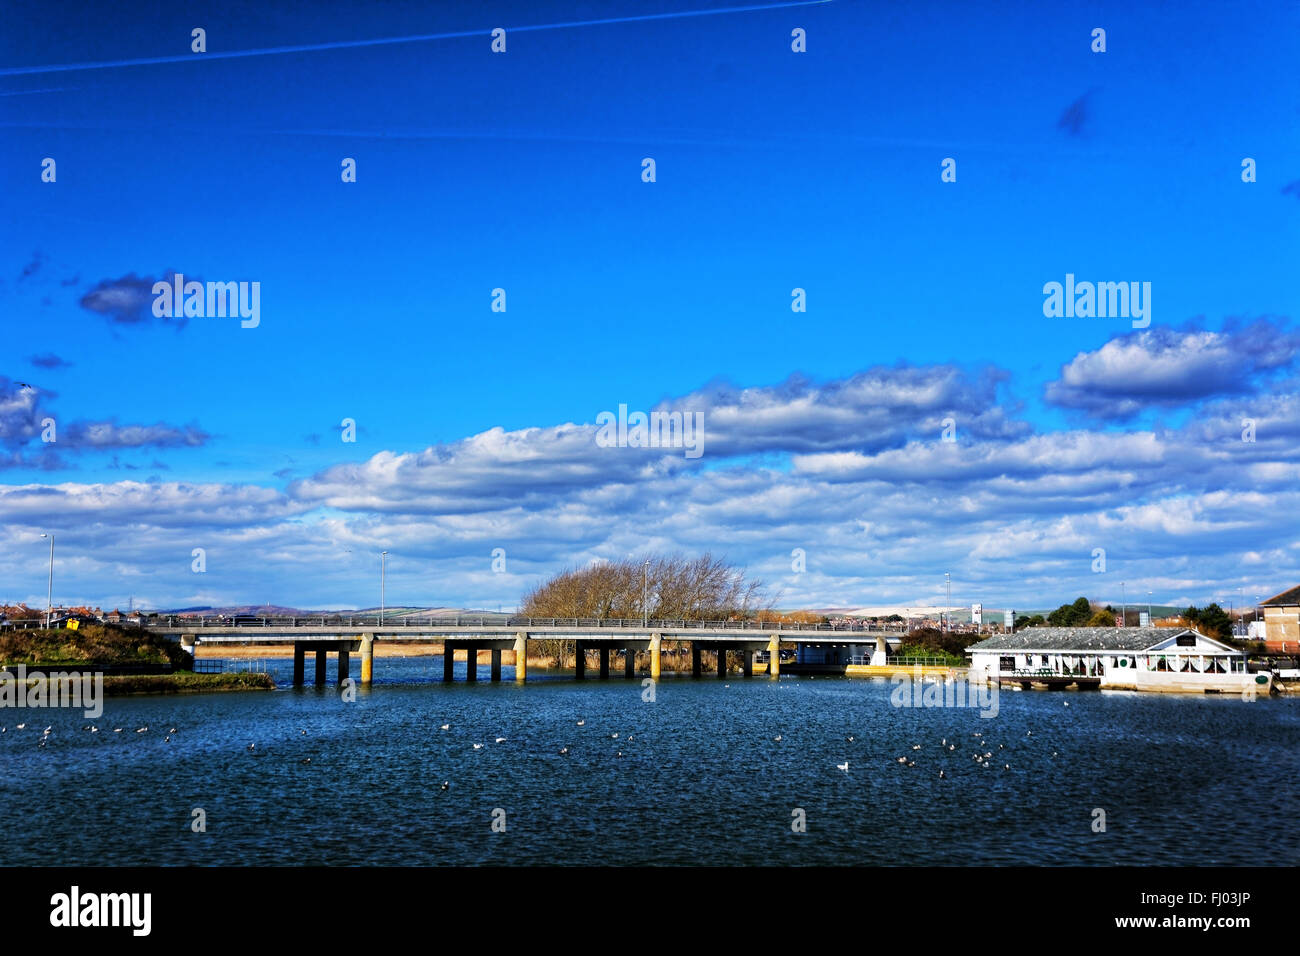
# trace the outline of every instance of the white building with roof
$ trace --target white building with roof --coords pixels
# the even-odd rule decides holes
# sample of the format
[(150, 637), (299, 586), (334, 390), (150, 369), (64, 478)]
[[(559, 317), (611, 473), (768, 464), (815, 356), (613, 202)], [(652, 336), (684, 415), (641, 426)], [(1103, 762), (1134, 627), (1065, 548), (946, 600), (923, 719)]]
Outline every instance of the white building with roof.
[(995, 635), (966, 649), (971, 657), (970, 677), (1004, 684), (1094, 687), (1110, 689), (1202, 693), (1268, 693), (1272, 685), (1268, 673), (1248, 673), (1243, 652), (1192, 629), (1141, 627), (1032, 627), (1010, 634)]

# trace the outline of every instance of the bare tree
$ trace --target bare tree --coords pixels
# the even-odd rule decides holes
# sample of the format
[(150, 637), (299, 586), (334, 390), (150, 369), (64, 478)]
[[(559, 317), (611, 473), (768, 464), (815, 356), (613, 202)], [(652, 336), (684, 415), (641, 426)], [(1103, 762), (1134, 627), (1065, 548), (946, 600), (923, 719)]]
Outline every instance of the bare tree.
[(527, 593), (521, 602), (521, 613), (528, 616), (604, 619), (637, 619), (644, 613), (648, 618), (699, 620), (742, 619), (771, 610), (772, 604), (761, 582), (746, 580), (744, 571), (708, 553), (692, 559), (678, 554), (598, 562), (584, 568), (565, 569)]

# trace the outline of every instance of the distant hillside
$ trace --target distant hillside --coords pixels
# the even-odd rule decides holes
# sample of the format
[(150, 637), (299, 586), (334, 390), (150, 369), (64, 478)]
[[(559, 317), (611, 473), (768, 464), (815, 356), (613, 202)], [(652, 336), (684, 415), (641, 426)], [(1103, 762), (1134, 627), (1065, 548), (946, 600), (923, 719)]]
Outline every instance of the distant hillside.
[[(203, 617), (250, 615), (261, 617), (303, 617), (341, 615), (371, 616), (380, 614), (380, 608), (316, 609), (306, 609), (274, 605), (241, 605), (233, 606), (192, 608), (161, 610), (156, 612), (163, 615), (182, 614)], [(506, 618), (508, 614), (497, 612), (440, 606), (436, 607), (386, 607), (383, 612), (385, 616), (395, 619), (406, 617), (442, 617), (462, 615), (486, 616), (496, 618)]]

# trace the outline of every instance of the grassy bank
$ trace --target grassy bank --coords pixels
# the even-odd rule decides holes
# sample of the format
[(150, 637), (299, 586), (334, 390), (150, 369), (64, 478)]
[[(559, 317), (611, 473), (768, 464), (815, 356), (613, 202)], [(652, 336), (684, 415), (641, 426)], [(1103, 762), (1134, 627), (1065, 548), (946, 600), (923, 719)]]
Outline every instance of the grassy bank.
[(164, 694), (256, 690), (273, 690), (275, 685), (267, 673), (243, 673), (197, 674), (186, 672), (178, 672), (173, 674), (108, 677), (104, 678), (104, 696), (120, 696), (140, 694)]
[(160, 635), (143, 629), (102, 624), (83, 624), (79, 630), (60, 629), (18, 630), (0, 632), (0, 664), (24, 664), (31, 668), (49, 669), (74, 666), (93, 668), (124, 666), (170, 665), (173, 670), (190, 670), (193, 666), (193, 657), (176, 643)]

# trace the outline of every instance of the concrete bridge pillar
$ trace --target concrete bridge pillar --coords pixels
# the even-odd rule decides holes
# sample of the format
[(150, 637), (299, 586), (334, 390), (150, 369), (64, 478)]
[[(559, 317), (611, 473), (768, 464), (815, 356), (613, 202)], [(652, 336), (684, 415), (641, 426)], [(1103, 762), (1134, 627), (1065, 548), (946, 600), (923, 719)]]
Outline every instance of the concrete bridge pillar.
[(702, 649), (697, 641), (692, 641), (691, 655), (692, 663), (692, 677), (699, 678), (702, 674), (702, 658), (701, 653)]
[(599, 652), (599, 657), (600, 679), (608, 679), (609, 675), (609, 662), (610, 650), (608, 645), (601, 645)]
[(753, 667), (755, 651), (751, 649), (747, 648), (742, 651), (742, 658), (743, 676), (750, 679), (753, 675)]
[(501, 670), (502, 650), (497, 647), (493, 647), (490, 652), (491, 668), (491, 674), (490, 678), (491, 682), (500, 682), (501, 678)]
[(585, 651), (585, 643), (579, 640), (575, 642), (575, 679), (584, 679), (586, 666)]
[(373, 647), (374, 643), (373, 634), (362, 634), (360, 647), (361, 659), (361, 684), (367, 686), (371, 684), (373, 677)]
[(725, 678), (727, 673), (727, 653), (725, 645), (721, 645), (716, 648), (717, 658), (717, 674), (719, 678)]
[(768, 672), (771, 677), (779, 677), (780, 673), (779, 640), (779, 635), (774, 634), (770, 636), (768, 648), (769, 660), (769, 668)]
[(657, 682), (660, 678), (661, 674), (661, 647), (662, 641), (660, 633), (653, 633), (650, 638), (651, 670), (651, 679)]
[(455, 645), (452, 641), (444, 641), (443, 650), (443, 676), (444, 682), (451, 683), (454, 679), (454, 667)]
[(300, 687), (304, 685), (305, 657), (305, 653), (301, 644), (295, 641), (294, 646), (293, 686)]
[(198, 640), (195, 634), (182, 634), (180, 638), (180, 645), (183, 650), (193, 656), (195, 653)]
[(635, 677), (636, 651), (632, 648), (628, 647), (623, 649), (625, 657), (624, 664), (624, 678), (631, 679)]
[(338, 682), (340, 686), (349, 679), (350, 673), (350, 651), (346, 648), (341, 648), (338, 653)]
[(323, 649), (317, 649), (315, 652), (315, 677), (314, 682), (316, 686), (323, 686), (326, 681), (327, 659), (327, 651)]
[(878, 636), (876, 640), (876, 647), (875, 652), (872, 657), (872, 666), (886, 666), (887, 662), (887, 648), (885, 636)]
[(515, 678), (518, 683), (526, 680), (527, 672), (527, 632), (520, 632), (516, 635), (514, 648), (515, 654)]
[(476, 682), (478, 678), (477, 672), (478, 660), (478, 648), (476, 644), (470, 644), (466, 647), (467, 673), (467, 681)]

